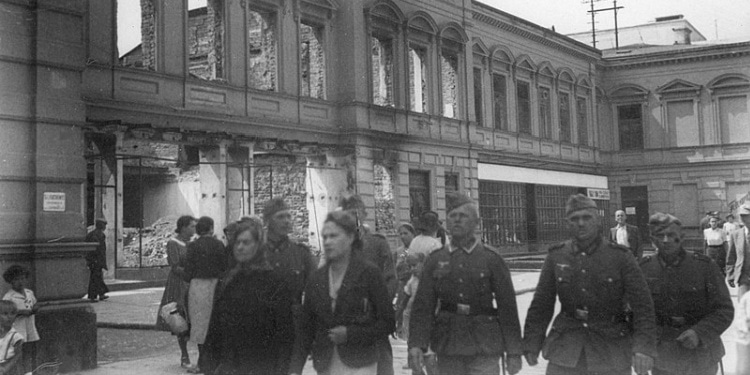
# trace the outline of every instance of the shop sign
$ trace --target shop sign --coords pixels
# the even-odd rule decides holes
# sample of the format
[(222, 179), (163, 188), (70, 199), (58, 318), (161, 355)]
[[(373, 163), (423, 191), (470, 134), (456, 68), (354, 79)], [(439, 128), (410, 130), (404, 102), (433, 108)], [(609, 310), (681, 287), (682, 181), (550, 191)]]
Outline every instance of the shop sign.
[(610, 191), (607, 189), (587, 188), (587, 193), (588, 197), (594, 200), (610, 200)]
[(43, 211), (60, 212), (65, 212), (66, 208), (66, 194), (61, 192), (43, 192)]

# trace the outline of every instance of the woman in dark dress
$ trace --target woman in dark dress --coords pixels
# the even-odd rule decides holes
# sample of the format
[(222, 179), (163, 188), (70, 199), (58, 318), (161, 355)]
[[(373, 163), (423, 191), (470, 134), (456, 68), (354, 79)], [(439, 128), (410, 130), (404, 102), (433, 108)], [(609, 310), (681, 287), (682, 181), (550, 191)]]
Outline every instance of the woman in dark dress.
[(287, 374), (289, 357), (281, 353), (290, 353), (294, 340), (294, 328), (290, 302), (292, 293), (285, 282), (274, 273), (260, 249), (262, 234), (262, 227), (258, 222), (250, 221), (239, 224), (231, 242), (233, 246), (232, 251), (236, 264), (222, 279), (217, 288), (215, 301), (204, 349), (206, 359), (202, 362), (203, 370), (206, 374), (219, 375), (260, 374), (264, 375)]
[(327, 216), (322, 233), (326, 264), (314, 272), (306, 288), (301, 321), (301, 334), (297, 339), (290, 367), (290, 373), (300, 374), (305, 364), (308, 354), (312, 353), (314, 367), (319, 374), (332, 375), (375, 375), (378, 367), (378, 341), (387, 340), (395, 325), (394, 313), (386, 285), (380, 270), (356, 253), (362, 241), (357, 236), (358, 225), (354, 216), (344, 211), (334, 211)]
[[(162, 307), (167, 304), (173, 302), (177, 303), (177, 308), (181, 315), (187, 316), (186, 306), (187, 292), (189, 284), (183, 280), (185, 274), (184, 265), (187, 252), (187, 245), (190, 241), (195, 233), (196, 219), (188, 215), (180, 217), (177, 221), (176, 235), (168, 240), (166, 247), (167, 258), (170, 269), (162, 299), (158, 311), (161, 311)], [(187, 342), (189, 338), (189, 331), (177, 336), (179, 346), (181, 350), (181, 365), (186, 368), (190, 366), (190, 361), (187, 346)], [(160, 314), (157, 314), (157, 329), (170, 332), (170, 328)]]

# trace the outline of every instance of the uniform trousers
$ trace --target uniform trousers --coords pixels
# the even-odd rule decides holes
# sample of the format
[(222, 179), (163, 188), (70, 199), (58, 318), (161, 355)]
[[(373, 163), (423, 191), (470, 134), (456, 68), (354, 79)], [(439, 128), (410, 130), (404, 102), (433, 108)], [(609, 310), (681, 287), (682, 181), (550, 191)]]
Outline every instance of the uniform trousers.
[(587, 363), (585, 353), (583, 350), (576, 366), (577, 367), (565, 367), (549, 362), (546, 372), (547, 375), (631, 375), (632, 371), (630, 366), (622, 369), (610, 369), (599, 371), (589, 371), (587, 368)]
[(716, 375), (718, 370), (718, 363), (711, 363), (696, 369), (691, 369), (690, 373), (683, 373), (671, 372), (666, 370), (654, 368), (652, 371), (652, 375)]
[(88, 291), (88, 298), (93, 300), (94, 299), (103, 297), (107, 293), (109, 292), (108, 288), (105, 283), (103, 277), (103, 272), (102, 268), (96, 267), (90, 267), (90, 277)]
[(500, 372), (500, 355), (490, 356), (450, 356), (439, 354), (437, 356), (437, 365), (439, 374), (472, 375), (498, 375)]

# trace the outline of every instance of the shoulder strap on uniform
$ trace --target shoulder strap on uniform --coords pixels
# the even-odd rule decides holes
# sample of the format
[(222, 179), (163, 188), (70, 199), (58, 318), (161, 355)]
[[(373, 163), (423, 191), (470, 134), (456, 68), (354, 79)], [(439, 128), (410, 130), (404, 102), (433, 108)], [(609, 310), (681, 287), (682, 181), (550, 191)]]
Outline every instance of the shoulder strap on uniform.
[(711, 259), (711, 258), (704, 254), (699, 252), (692, 252), (692, 257), (696, 260), (702, 261), (705, 262), (710, 263)]
[(645, 255), (639, 260), (639, 264), (642, 265), (649, 263), (652, 259), (652, 255)]
[(548, 249), (548, 252), (554, 252), (559, 250), (565, 247), (565, 246), (568, 242), (566, 241), (551, 245)]

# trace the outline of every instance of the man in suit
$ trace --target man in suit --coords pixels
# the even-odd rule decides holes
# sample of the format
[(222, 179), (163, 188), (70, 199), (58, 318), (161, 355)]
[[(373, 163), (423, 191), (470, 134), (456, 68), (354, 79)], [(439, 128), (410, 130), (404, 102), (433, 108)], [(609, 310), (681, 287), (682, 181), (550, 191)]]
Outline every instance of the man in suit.
[(617, 224), (616, 226), (610, 229), (610, 239), (614, 242), (625, 247), (629, 248), (637, 260), (641, 258), (643, 254), (640, 235), (638, 227), (626, 223), (627, 216), (625, 212), (619, 209), (615, 214), (615, 220)]
[(738, 287), (738, 301), (750, 288), (750, 261), (745, 262), (750, 250), (750, 244), (748, 244), (748, 226), (750, 226), (750, 202), (747, 202), (738, 208), (738, 213), (745, 226), (731, 233), (729, 239), (729, 247), (726, 264), (726, 274), (729, 287)]

